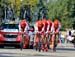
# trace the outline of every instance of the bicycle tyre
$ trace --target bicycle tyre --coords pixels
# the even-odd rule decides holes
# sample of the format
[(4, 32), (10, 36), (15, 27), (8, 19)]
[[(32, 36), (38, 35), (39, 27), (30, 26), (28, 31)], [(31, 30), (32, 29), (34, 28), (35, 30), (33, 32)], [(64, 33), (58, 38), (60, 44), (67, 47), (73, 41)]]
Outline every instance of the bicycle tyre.
[(38, 42), (36, 46), (37, 49), (40, 53), (41, 49), (41, 42), (40, 41), (41, 35), (39, 33), (38, 38), (39, 36), (38, 41)]
[(24, 41), (23, 43), (24, 37), (23, 33), (22, 35), (22, 38), (20, 42), (20, 47), (22, 51), (24, 43)]
[(36, 44), (35, 48), (36, 52), (38, 50), (38, 46)]
[(54, 40), (53, 50), (55, 53), (56, 49), (57, 44), (55, 43), (57, 43), (56, 40), (56, 34)]
[(40, 53), (41, 50), (41, 42), (39, 40), (38, 45), (38, 49)]
[(20, 48), (22, 51), (23, 47), (23, 42), (21, 40), (20, 44)]

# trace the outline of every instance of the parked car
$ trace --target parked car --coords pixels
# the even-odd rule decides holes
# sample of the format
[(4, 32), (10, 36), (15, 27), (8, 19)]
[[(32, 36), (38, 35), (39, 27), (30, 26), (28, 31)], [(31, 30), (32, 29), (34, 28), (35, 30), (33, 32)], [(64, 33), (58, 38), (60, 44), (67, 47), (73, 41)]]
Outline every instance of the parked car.
[(18, 34), (18, 24), (4, 24), (0, 27), (2, 27), (0, 30), (0, 47), (4, 47), (5, 45), (14, 46), (12, 45), (17, 46), (20, 44), (21, 37), (22, 36)]

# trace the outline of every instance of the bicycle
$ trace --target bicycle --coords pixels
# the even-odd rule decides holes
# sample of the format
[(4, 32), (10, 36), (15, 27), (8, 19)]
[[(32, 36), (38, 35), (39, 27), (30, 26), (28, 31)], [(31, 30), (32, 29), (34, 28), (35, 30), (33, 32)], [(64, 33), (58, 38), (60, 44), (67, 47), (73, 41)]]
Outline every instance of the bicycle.
[[(44, 47), (45, 48), (49, 47), (48, 46), (48, 41), (49, 43), (48, 39), (49, 41), (48, 36), (50, 34), (46, 33), (45, 32), (44, 37), (42, 40), (42, 44)], [(46, 52), (49, 50), (45, 49), (43, 49), (43, 51), (46, 50)], [(47, 46), (46, 47), (46, 45), (47, 45)]]
[(57, 36), (59, 35), (55, 33), (55, 35), (53, 47), (53, 51), (56, 52), (57, 43), (58, 41), (58, 37)]
[(40, 53), (41, 49), (41, 34), (39, 32), (38, 37), (38, 43), (37, 41), (35, 48), (37, 52), (38, 49)]
[(21, 36), (20, 46), (21, 49), (22, 51), (23, 47), (25, 41), (24, 40), (26, 36), (25, 33), (21, 33), (22, 37)]

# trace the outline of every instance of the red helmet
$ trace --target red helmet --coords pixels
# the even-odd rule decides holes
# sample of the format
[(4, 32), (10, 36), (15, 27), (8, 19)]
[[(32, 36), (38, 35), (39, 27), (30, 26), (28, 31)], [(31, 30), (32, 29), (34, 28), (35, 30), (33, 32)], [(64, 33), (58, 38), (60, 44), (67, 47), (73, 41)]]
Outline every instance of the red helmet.
[(48, 18), (47, 22), (51, 23), (53, 22), (49, 19)]
[(25, 28), (26, 24), (26, 21), (24, 20), (20, 20), (20, 26), (23, 28)]
[(52, 26), (52, 22), (49, 18), (47, 21), (48, 22), (50, 26)]
[(60, 22), (56, 19), (55, 21), (54, 19), (54, 25), (58, 25), (59, 23)]
[(42, 23), (46, 23), (47, 21), (48, 20), (44, 19), (43, 18)]
[(42, 26), (42, 21), (40, 20), (39, 19), (38, 24), (39, 27)]

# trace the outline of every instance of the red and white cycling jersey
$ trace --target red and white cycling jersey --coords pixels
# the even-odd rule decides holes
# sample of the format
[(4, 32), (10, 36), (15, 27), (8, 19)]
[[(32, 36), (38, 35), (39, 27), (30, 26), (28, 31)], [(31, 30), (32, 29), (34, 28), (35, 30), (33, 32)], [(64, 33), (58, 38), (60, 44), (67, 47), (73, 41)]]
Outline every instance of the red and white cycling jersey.
[(52, 32), (53, 28), (53, 23), (50, 19), (48, 20), (47, 21), (48, 25), (47, 29), (47, 33), (48, 31)]
[[(20, 30), (22, 29), (21, 27), (23, 24), (24, 32), (28, 32), (29, 26), (25, 20), (20, 20), (19, 25), (19, 32), (23, 32)], [(24, 24), (24, 22), (25, 22), (25, 23)]]
[(46, 19), (43, 19), (42, 22), (44, 26), (44, 33), (47, 33), (49, 30), (49, 26), (50, 28), (49, 24)]
[(53, 32), (59, 32), (59, 31), (61, 27), (60, 22), (57, 20), (56, 19), (53, 23)]
[[(41, 22), (42, 21), (37, 21), (34, 25), (35, 33), (42, 33), (44, 31), (44, 27)], [(40, 25), (41, 25), (41, 26), (40, 27)]]

